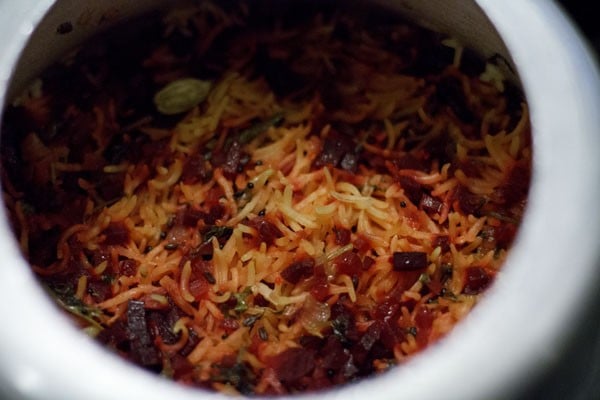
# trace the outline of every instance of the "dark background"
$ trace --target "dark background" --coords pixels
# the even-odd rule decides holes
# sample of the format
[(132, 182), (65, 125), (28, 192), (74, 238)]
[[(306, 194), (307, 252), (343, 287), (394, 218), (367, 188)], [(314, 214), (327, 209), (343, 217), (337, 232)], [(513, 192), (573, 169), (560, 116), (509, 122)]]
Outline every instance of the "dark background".
[(596, 52), (597, 55), (600, 54), (600, 12), (596, 11), (593, 5), (594, 3), (589, 0), (559, 0), (558, 2), (576, 24), (580, 31), (585, 37)]

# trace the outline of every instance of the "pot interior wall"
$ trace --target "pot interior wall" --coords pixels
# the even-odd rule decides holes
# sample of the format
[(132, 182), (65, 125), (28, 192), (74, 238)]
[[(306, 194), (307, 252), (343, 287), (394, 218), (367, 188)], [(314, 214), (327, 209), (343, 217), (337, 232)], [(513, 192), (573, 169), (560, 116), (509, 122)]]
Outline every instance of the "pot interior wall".
[[(9, 101), (24, 90), (34, 78), (40, 74), (50, 63), (58, 59), (75, 46), (79, 45), (92, 36), (135, 17), (154, 10), (187, 2), (183, 0), (172, 1), (156, 0), (149, 0), (142, 2), (131, 0), (108, 0), (100, 2), (75, 0), (58, 0), (33, 33), (19, 60), (8, 90)], [(455, 37), (467, 46), (472, 48), (486, 58), (494, 58), (507, 76), (517, 81), (510, 56), (499, 35), (475, 1), (451, 0), (433, 0), (425, 2), (417, 0), (365, 0), (349, 5), (367, 13), (372, 12), (375, 5), (399, 14), (426, 27)], [(261, 3), (267, 3), (269, 7), (285, 7), (288, 2), (275, 2), (267, 0), (260, 0)], [(326, 0), (329, 4), (337, 0)], [(304, 0), (305, 3), (316, 0)], [(289, 0), (299, 2), (303, 0)]]

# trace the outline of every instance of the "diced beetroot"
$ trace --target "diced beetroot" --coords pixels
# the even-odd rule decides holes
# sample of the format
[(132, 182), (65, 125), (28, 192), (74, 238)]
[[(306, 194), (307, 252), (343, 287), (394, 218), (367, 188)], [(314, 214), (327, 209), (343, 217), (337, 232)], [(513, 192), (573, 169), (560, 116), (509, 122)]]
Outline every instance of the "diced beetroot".
[(223, 190), (221, 186), (217, 186), (212, 188), (206, 193), (205, 204), (207, 206), (211, 206), (219, 204), (219, 201), (221, 197), (225, 195)]
[(109, 326), (104, 329), (98, 334), (97, 338), (99, 342), (107, 345), (113, 348), (120, 349), (126, 346), (129, 340), (128, 335), (127, 327), (123, 321), (119, 321)]
[(130, 238), (130, 233), (128, 227), (122, 222), (112, 222), (101, 232), (105, 237), (103, 244), (110, 246), (115, 245), (125, 245), (129, 242)]
[(339, 274), (346, 274), (352, 277), (356, 276), (362, 272), (363, 265), (362, 261), (358, 255), (352, 251), (347, 251), (334, 259), (333, 262)]
[(432, 329), (433, 321), (435, 317), (433, 312), (428, 308), (423, 306), (417, 308), (415, 318), (415, 322), (417, 330), (417, 334), (416, 339), (418, 344), (423, 347), (429, 343), (429, 337)]
[(369, 256), (365, 256), (363, 260), (363, 264), (362, 268), (364, 271), (368, 270), (375, 264), (375, 260), (371, 257)]
[(96, 190), (101, 198), (107, 201), (112, 201), (120, 198), (123, 194), (123, 185), (125, 178), (125, 173), (113, 173), (111, 174), (102, 174), (98, 177), (96, 185)]
[(315, 263), (315, 260), (312, 258), (305, 258), (294, 262), (284, 269), (281, 273), (282, 278), (290, 283), (295, 284), (313, 275)]
[(171, 367), (173, 371), (173, 377), (176, 381), (184, 383), (191, 383), (193, 380), (194, 366), (190, 363), (186, 357), (178, 354), (176, 354), (170, 359), (171, 363)]
[[(352, 155), (354, 151), (355, 145), (351, 138), (332, 129), (329, 133), (329, 135), (324, 141), (322, 151), (317, 157), (314, 164), (316, 168), (320, 168), (326, 165), (330, 165), (343, 168), (341, 164), (344, 159), (348, 154)], [(346, 160), (346, 170), (351, 170), (347, 168), (355, 168), (357, 165), (350, 160)]]
[(477, 162), (468, 158), (467, 160), (459, 163), (456, 163), (455, 167), (460, 169), (467, 177), (474, 178), (481, 178), (481, 169), (485, 166), (481, 162)]
[(191, 207), (186, 207), (183, 211), (182, 220), (182, 224), (187, 227), (192, 227), (192, 228), (196, 227), (198, 222), (205, 217), (205, 213), (195, 207), (189, 206)]
[(510, 223), (502, 223), (501, 225), (494, 227), (494, 237), (496, 241), (497, 246), (501, 248), (508, 248), (512, 243), (517, 232), (517, 225)]
[(382, 329), (385, 324), (380, 321), (376, 321), (368, 327), (366, 332), (361, 336), (360, 340), (351, 346), (351, 351), (353, 362), (361, 369), (363, 373), (369, 373), (371, 369), (371, 363), (368, 362), (369, 352), (380, 338)]
[(358, 233), (356, 238), (353, 242), (353, 247), (359, 251), (360, 253), (364, 253), (371, 249), (372, 247), (370, 240), (366, 237)]
[(346, 245), (350, 243), (351, 235), (351, 231), (348, 229), (341, 227), (336, 227), (334, 228), (335, 238), (335, 243), (338, 245), (342, 246)]
[(393, 267), (395, 271), (413, 271), (425, 268), (427, 267), (427, 254), (423, 252), (409, 251), (405, 251), (403, 252), (394, 252), (392, 258)]
[(210, 289), (210, 284), (205, 279), (194, 277), (194, 279), (191, 279), (189, 283), (189, 290), (190, 294), (195, 298), (193, 299), (200, 300)]
[(283, 233), (272, 223), (263, 217), (257, 217), (253, 219), (248, 221), (247, 224), (257, 230), (259, 236), (259, 240), (266, 243), (267, 245), (271, 245), (278, 238), (282, 237)]
[(183, 183), (188, 184), (192, 184), (198, 182), (207, 182), (212, 176), (212, 171), (209, 163), (205, 160), (204, 155), (196, 154), (189, 157), (186, 162), (182, 174), (181, 179)]
[(310, 290), (311, 295), (319, 302), (324, 302), (329, 296), (329, 284), (327, 280), (327, 276), (325, 274), (322, 266), (316, 266), (314, 272), (314, 276), (311, 283)]
[(437, 199), (427, 194), (423, 194), (420, 201), (419, 206), (420, 208), (429, 214), (434, 214), (439, 213), (442, 209), (443, 203)]
[(89, 279), (87, 287), (87, 292), (91, 294), (92, 297), (95, 301), (100, 302), (104, 301), (108, 299), (112, 296), (112, 290), (111, 285), (104, 281), (99, 278), (94, 279)]
[(484, 198), (479, 196), (472, 193), (466, 188), (462, 186), (459, 186), (454, 193), (454, 197), (458, 202), (459, 211), (465, 214), (472, 214), (476, 215), (481, 208), (486, 202)]
[(486, 226), (481, 230), (481, 235), (484, 239), (484, 241), (481, 248), (487, 251), (498, 248), (508, 248), (513, 241), (517, 231), (517, 227), (515, 224), (508, 222), (502, 222), (497, 226)]
[(212, 243), (208, 242), (205, 242), (193, 249), (192, 252), (193, 253), (195, 257), (205, 258), (208, 259), (212, 258), (213, 252), (213, 250)]
[(125, 259), (127, 260), (123, 260), (119, 261), (119, 272), (121, 275), (128, 276), (132, 276), (136, 274), (138, 265), (138, 262), (134, 260), (130, 259)]
[(211, 262), (204, 260), (201, 256), (196, 253), (183, 257), (180, 264), (181, 269), (188, 259), (191, 263), (191, 274), (189, 282), (189, 289), (190, 293), (196, 300), (200, 300), (209, 290), (211, 285), (215, 283), (212, 275), (213, 267)]
[(108, 262), (110, 266), (111, 260), (111, 252), (108, 246), (100, 246), (99, 248), (95, 250), (90, 254), (86, 252), (86, 253), (90, 259), (91, 263), (96, 266), (103, 262)]
[(510, 170), (504, 182), (496, 191), (496, 195), (501, 203), (507, 208), (512, 206), (525, 199), (529, 188), (531, 177), (531, 173), (529, 165), (523, 162), (515, 164)]
[(380, 338), (382, 342), (387, 348), (392, 349), (397, 342), (403, 340), (404, 337), (398, 324), (397, 321), (401, 313), (402, 304), (397, 301), (392, 299), (388, 299), (377, 306), (373, 313), (373, 319), (378, 322), (380, 329)]
[(382, 327), (383, 323), (380, 321), (376, 321), (371, 324), (361, 338), (359, 342), (360, 346), (367, 351), (370, 351), (374, 344), (380, 339), (381, 333), (383, 328)]
[(417, 181), (412, 178), (405, 176), (398, 176), (397, 179), (403, 189), (405, 194), (412, 203), (419, 206), (423, 193), (423, 189), (421, 185)]
[(275, 371), (279, 380), (285, 383), (293, 382), (309, 374), (315, 368), (315, 355), (314, 351), (301, 348), (290, 348), (270, 358), (268, 363)]
[(236, 141), (233, 141), (230, 147), (226, 150), (225, 161), (222, 165), (223, 173), (226, 177), (233, 178), (238, 172), (238, 168), (240, 165), (240, 161), (242, 157), (242, 151), (240, 143)]
[(463, 293), (471, 295), (480, 293), (484, 290), (491, 284), (493, 280), (493, 276), (488, 273), (483, 267), (475, 266), (477, 267), (470, 267), (466, 269), (464, 289), (463, 287)]
[(305, 335), (300, 337), (298, 341), (299, 343), (303, 348), (317, 351), (321, 349), (321, 348), (324, 344), (324, 339), (316, 336), (309, 335)]
[(178, 335), (173, 333), (173, 326), (180, 317), (180, 316), (176, 309), (171, 307), (166, 311), (147, 311), (147, 317), (149, 330), (153, 333), (154, 337), (160, 336), (160, 339), (166, 344), (172, 344), (178, 341)]
[(204, 220), (207, 225), (213, 225), (215, 224), (217, 220), (221, 219), (225, 214), (226, 210), (224, 206), (218, 203), (215, 204), (211, 205), (211, 206), (208, 212), (209, 213), (204, 216)]
[(188, 341), (184, 346), (179, 352), (181, 355), (186, 356), (193, 351), (197, 344), (199, 343), (200, 339), (198, 335), (194, 329), (192, 328), (193, 329), (189, 329), (189, 334)]
[(385, 322), (389, 320), (394, 320), (399, 316), (401, 304), (394, 300), (390, 299), (385, 301), (378, 305), (374, 311), (373, 318)]
[(433, 247), (440, 247), (443, 252), (446, 252), (450, 250), (450, 240), (448, 235), (437, 235), (433, 241)]
[(335, 371), (339, 370), (350, 360), (351, 356), (347, 350), (343, 346), (339, 339), (333, 335), (328, 337), (323, 349), (318, 353), (324, 356), (321, 358), (321, 364), (323, 368)]
[(136, 362), (143, 366), (154, 366), (160, 364), (160, 358), (156, 349), (153, 345), (153, 341), (149, 329), (146, 319), (146, 312), (144, 306), (144, 302), (132, 300), (128, 302), (127, 315), (127, 323), (128, 337), (130, 341), (131, 352)]
[(230, 318), (225, 318), (221, 321), (220, 325), (225, 331), (228, 335), (232, 333), (237, 330), (240, 326), (238, 321), (234, 319)]

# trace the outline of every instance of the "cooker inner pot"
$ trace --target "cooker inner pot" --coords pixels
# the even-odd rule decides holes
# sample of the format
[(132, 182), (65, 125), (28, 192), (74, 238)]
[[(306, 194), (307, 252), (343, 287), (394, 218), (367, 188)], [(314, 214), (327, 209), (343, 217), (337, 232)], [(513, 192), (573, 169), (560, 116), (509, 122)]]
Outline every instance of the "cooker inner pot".
[[(125, 21), (141, 12), (163, 6), (158, 2), (145, 4), (146, 9), (141, 10), (140, 6), (126, 2), (117, 2), (89, 5), (79, 2), (58, 2), (34, 32), (30, 41), (21, 57), (9, 90), (10, 98), (15, 98), (34, 78), (40, 74), (49, 63), (40, 63), (39, 60), (56, 60), (74, 45), (80, 43), (100, 31), (104, 31)], [(480, 52), (485, 58), (494, 60), (495, 65), (514, 82), (518, 82), (511, 59), (496, 31), (479, 8), (474, 3), (462, 4), (457, 8), (455, 3), (439, 2), (424, 4), (417, 2), (395, 2), (391, 4), (379, 4), (443, 33), (450, 33), (462, 42)], [(369, 6), (362, 5), (362, 10), (369, 10)]]

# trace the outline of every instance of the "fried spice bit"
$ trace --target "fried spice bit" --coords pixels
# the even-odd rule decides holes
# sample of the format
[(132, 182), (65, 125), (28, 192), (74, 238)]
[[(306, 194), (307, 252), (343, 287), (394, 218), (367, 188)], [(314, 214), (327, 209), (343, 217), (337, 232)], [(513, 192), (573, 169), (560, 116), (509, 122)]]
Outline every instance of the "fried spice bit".
[(427, 267), (427, 257), (426, 253), (422, 252), (404, 251), (406, 252), (394, 252), (392, 258), (392, 262), (394, 270), (399, 271), (410, 271), (422, 269)]
[(73, 31), (73, 24), (69, 21), (65, 21), (57, 26), (56, 31), (56, 33), (62, 35), (67, 34)]

